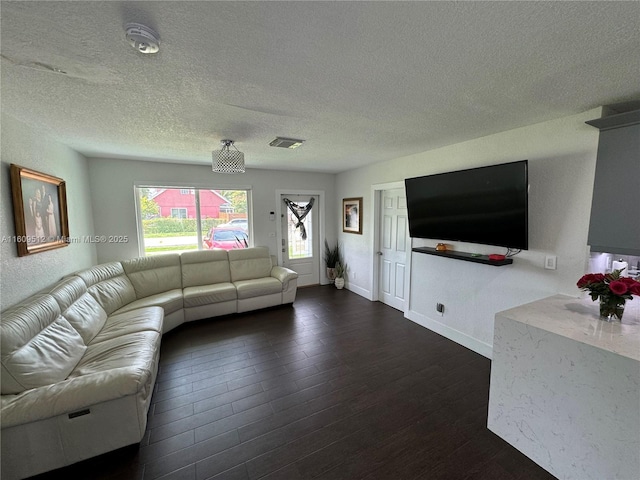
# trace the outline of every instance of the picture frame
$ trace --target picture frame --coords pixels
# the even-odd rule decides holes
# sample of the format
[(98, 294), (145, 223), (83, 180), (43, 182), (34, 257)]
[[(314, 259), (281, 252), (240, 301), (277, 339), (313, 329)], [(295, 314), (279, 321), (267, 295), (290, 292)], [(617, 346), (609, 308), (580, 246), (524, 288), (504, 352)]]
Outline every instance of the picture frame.
[(342, 202), (343, 232), (347, 233), (362, 234), (362, 222), (363, 218), (362, 213), (362, 209), (363, 197), (357, 197), (355, 198), (345, 198)]
[(60, 178), (17, 165), (11, 163), (10, 171), (15, 229), (15, 235), (13, 239), (17, 245), (18, 256), (25, 256), (67, 246), (69, 241), (68, 217), (66, 191), (66, 182)]

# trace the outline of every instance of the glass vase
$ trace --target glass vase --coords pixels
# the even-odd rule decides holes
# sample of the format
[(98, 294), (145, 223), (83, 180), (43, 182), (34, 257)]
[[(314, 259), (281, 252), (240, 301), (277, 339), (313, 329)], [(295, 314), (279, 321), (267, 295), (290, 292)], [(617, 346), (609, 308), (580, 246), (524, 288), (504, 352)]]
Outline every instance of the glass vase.
[(625, 304), (625, 300), (617, 297), (601, 296), (599, 308), (600, 312), (600, 320), (611, 322), (616, 321), (621, 321), (624, 311)]

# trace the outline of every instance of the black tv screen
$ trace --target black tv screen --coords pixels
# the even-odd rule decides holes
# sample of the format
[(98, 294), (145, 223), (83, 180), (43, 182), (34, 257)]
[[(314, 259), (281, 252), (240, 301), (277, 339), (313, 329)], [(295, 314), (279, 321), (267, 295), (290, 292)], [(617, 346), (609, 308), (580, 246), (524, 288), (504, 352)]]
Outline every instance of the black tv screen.
[(520, 249), (528, 249), (528, 160), (405, 179), (410, 236), (414, 238), (423, 238), (466, 242)]

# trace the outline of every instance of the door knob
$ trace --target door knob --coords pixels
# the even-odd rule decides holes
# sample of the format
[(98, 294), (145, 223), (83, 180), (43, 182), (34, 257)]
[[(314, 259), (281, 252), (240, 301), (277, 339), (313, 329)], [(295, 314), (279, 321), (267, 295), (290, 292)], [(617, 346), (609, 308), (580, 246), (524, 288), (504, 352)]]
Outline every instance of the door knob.
[(377, 255), (382, 256), (383, 254), (383, 252), (379, 251), (375, 253), (377, 253)]

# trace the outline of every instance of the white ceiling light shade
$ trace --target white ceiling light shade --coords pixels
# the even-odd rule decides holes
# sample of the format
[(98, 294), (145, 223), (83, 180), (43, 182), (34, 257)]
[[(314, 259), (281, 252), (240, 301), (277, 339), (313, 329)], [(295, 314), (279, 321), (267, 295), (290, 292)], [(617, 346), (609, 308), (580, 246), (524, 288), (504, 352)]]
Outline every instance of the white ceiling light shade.
[(159, 35), (150, 28), (138, 23), (128, 23), (125, 27), (127, 40), (131, 45), (134, 48), (141, 53), (149, 54), (150, 53), (157, 53), (159, 50)]
[[(215, 172), (228, 174), (245, 173), (244, 153), (240, 152), (235, 146), (233, 140), (221, 140), (222, 147), (221, 150), (216, 150), (212, 152), (212, 170)], [(231, 150), (232, 146), (235, 150)]]

